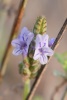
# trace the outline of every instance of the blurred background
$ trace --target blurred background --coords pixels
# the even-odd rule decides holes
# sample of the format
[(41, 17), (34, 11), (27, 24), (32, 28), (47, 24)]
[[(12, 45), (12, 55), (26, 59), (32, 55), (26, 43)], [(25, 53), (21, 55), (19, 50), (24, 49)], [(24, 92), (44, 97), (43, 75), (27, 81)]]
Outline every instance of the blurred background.
[[(44, 15), (46, 17), (47, 21), (47, 34), (49, 34), (50, 38), (53, 37), (55, 38), (59, 32), (67, 16), (67, 0), (28, 0), (28, 2), (22, 20), (19, 31), (20, 33), (21, 28), (25, 26), (29, 28), (28, 29), (32, 31), (33, 29), (33, 27), (37, 17), (41, 15)], [(12, 55), (12, 51), (11, 51), (6, 71), (1, 83), (0, 84), (0, 100), (21, 100), (21, 96), (23, 87), (23, 83), (20, 74), (19, 76), (18, 67), (18, 63), (21, 61), (22, 57), (20, 56), (14, 57), (16, 56)], [(11, 32), (13, 24), (15, 20), (16, 15), (17, 17), (17, 12), (19, 5), (21, 1), (22, 0), (0, 0), (0, 64), (1, 66), (2, 59), (4, 55)], [(56, 86), (58, 86), (63, 80), (63, 79), (59, 77), (55, 77), (53, 74), (53, 72), (55, 69), (60, 71), (63, 72), (65, 72), (64, 71), (61, 66), (61, 64), (57, 61), (55, 57), (52, 57), (52, 58), (49, 63), (47, 69), (44, 74), (40, 83), (37, 89), (35, 94), (40, 96), (44, 99), (42, 100), (52, 100), (51, 97)], [(62, 53), (66, 51), (67, 51), (67, 31), (66, 31), (58, 47), (55, 52)], [(67, 85), (67, 82), (55, 95), (53, 100), (61, 100), (61, 98)], [(67, 100), (67, 98), (65, 99), (66, 100)]]

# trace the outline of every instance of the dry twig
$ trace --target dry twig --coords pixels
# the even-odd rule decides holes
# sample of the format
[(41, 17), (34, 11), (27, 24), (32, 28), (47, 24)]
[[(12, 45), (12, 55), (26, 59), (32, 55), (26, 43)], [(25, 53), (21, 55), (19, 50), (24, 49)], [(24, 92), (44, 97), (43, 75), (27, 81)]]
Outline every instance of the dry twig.
[(66, 87), (62, 97), (61, 100), (65, 100), (65, 97), (67, 93), (67, 87)]
[[(51, 97), (51, 100), (54, 100), (54, 98), (56, 94), (59, 90), (61, 87), (62, 89), (62, 85), (63, 87), (67, 81), (67, 80), (64, 80), (61, 84), (56, 87), (54, 92), (53, 93)], [(62, 98), (62, 100), (63, 100), (63, 99)]]
[(18, 13), (16, 19), (15, 18), (15, 22), (13, 26), (13, 27), (10, 38), (9, 39), (8, 45), (7, 45), (5, 53), (1, 64), (1, 75), (3, 76), (5, 73), (5, 69), (6, 71), (7, 64), (9, 57), (9, 56), (11, 49), (11, 42), (15, 34), (16, 35), (17, 35), (20, 25), (24, 11), (25, 8), (27, 3), (27, 0), (21, 0), (19, 7)]

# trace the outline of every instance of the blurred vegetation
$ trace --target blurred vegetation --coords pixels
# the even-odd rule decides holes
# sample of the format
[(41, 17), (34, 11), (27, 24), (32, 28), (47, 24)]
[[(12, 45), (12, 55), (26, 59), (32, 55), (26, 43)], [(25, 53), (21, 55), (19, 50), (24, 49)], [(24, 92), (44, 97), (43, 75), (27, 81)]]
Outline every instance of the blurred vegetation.
[(35, 96), (33, 100), (42, 100), (44, 99), (40, 96)]
[[(54, 75), (60, 77), (64, 78), (63, 79), (62, 83), (56, 87), (56, 88), (52, 95), (51, 100), (55, 100), (54, 99), (55, 94), (59, 91), (60, 87), (61, 89), (63, 85), (64, 86), (67, 82), (67, 52), (65, 52), (61, 54), (57, 53), (55, 53), (54, 57), (55, 55), (55, 57), (61, 65), (64, 71), (65, 72), (61, 72), (57, 70), (54, 71)], [(63, 94), (61, 100), (66, 100), (67, 90), (67, 86), (66, 86)]]
[(57, 53), (54, 54), (56, 55), (54, 55), (60, 64), (61, 64), (64, 71), (64, 73), (61, 72), (56, 70), (54, 71), (54, 75), (62, 77), (67, 80), (67, 52), (65, 52), (61, 54)]

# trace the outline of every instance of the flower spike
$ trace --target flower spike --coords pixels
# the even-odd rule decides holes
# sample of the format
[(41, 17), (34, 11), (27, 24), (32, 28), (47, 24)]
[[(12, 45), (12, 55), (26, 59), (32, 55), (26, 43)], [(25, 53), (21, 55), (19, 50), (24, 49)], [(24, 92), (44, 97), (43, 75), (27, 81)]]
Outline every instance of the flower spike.
[(36, 21), (35, 25), (34, 26), (33, 32), (36, 34), (42, 34), (46, 33), (47, 28), (47, 24), (46, 19), (44, 16), (39, 16)]

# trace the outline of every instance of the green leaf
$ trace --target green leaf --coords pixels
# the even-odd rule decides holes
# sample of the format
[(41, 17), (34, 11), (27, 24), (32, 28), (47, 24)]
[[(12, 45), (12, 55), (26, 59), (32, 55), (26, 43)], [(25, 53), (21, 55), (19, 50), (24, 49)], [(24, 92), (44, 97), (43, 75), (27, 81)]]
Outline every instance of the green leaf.
[(65, 61), (64, 62), (63, 68), (67, 73), (67, 60)]
[(63, 68), (66, 73), (67, 73), (67, 51), (66, 53), (60, 54), (55, 53), (55, 56), (60, 63), (61, 63)]
[(19, 64), (19, 73), (22, 74), (23, 72), (24, 65), (21, 61)]
[(67, 52), (65, 52), (61, 54), (63, 55), (62, 56), (67, 59)]
[(62, 55), (57, 53), (54, 54), (54, 55), (61, 64), (64, 64), (64, 59)]

